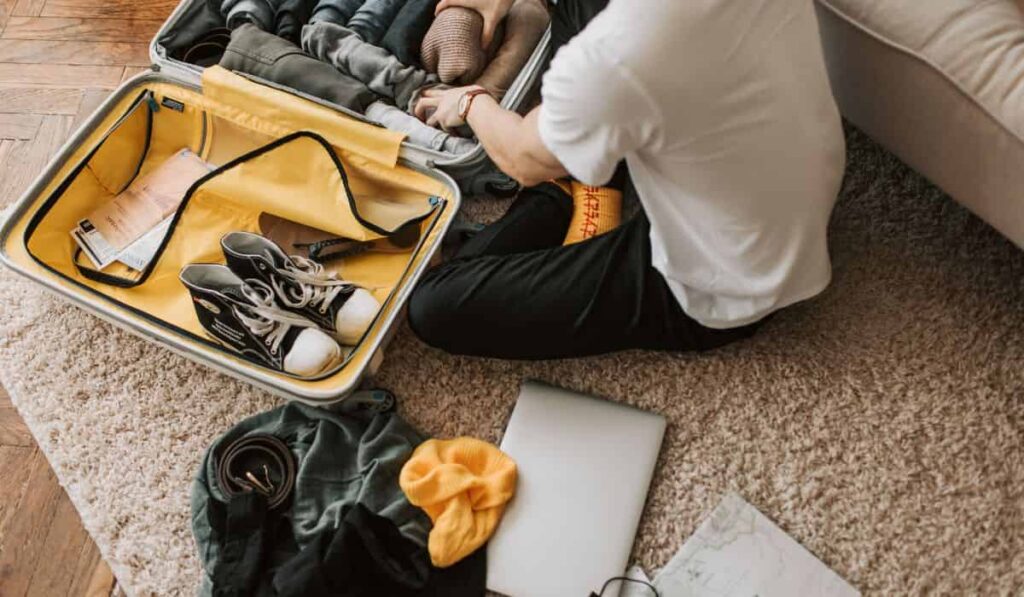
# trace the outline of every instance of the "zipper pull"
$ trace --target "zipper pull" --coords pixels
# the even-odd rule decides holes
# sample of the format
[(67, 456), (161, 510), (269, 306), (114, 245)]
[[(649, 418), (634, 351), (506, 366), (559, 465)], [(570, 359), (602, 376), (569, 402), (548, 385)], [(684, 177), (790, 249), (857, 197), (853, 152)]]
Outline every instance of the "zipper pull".
[(158, 103), (155, 98), (154, 94), (148, 91), (146, 100), (149, 108), (151, 112), (155, 112), (159, 111), (160, 107)]

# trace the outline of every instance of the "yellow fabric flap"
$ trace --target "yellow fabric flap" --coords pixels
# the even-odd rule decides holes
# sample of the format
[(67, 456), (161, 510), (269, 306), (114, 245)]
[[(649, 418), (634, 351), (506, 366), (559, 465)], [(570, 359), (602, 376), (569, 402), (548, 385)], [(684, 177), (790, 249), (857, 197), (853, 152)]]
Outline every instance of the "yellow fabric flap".
[(409, 203), (393, 202), (389, 210), (371, 210), (376, 220), (370, 220), (360, 211), (360, 203), (364, 203), (352, 195), (343, 164), (335, 158), (329, 145), (308, 133), (302, 132), (293, 134), (257, 151), (255, 155), (241, 157), (238, 162), (215, 175), (200, 186), (195, 193), (213, 193), (221, 197), (223, 201), (235, 204), (236, 209), (268, 212), (286, 219), (355, 240), (370, 240), (396, 231), (409, 222), (422, 219), (433, 209), (428, 196)]
[(280, 136), (283, 129), (287, 131), (314, 130), (327, 139), (331, 144), (389, 167), (396, 166), (404, 134), (396, 132), (351, 118), (335, 110), (295, 95), (254, 82), (219, 66), (206, 68), (202, 76), (203, 96), (222, 107), (235, 106), (243, 110), (250, 121), (244, 124), (258, 130), (263, 130), (275, 136)]

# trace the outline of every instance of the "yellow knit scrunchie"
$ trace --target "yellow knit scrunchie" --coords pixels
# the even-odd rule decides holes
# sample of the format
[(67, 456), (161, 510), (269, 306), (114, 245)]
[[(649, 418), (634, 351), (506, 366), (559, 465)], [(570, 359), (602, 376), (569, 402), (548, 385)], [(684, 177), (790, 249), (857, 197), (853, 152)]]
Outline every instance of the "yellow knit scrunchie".
[(441, 568), (453, 565), (479, 548), (490, 538), (514, 492), (517, 473), (515, 462), (495, 446), (478, 439), (463, 437), (450, 440), (428, 440), (418, 447), (401, 471), (399, 483), (409, 501), (424, 510), (434, 523), (428, 539), (428, 550), (434, 565)]

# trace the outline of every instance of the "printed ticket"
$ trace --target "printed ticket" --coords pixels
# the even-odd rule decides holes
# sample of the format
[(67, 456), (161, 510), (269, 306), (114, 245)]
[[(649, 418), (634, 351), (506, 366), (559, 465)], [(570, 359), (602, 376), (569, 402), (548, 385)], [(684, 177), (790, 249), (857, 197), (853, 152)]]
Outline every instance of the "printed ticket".
[(170, 216), (176, 211), (189, 187), (197, 180), (211, 171), (213, 167), (188, 149), (182, 149), (152, 171), (134, 181), (123, 191), (82, 219), (71, 233), (78, 244), (99, 270), (118, 260), (136, 270), (144, 269), (152, 258), (169, 228)]

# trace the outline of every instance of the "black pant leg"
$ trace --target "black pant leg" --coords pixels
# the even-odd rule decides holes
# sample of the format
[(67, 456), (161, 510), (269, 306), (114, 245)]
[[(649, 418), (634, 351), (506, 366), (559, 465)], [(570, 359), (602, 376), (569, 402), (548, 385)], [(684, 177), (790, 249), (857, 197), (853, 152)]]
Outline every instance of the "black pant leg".
[(512, 254), (559, 246), (564, 241), (573, 213), (573, 201), (571, 196), (554, 183), (543, 183), (537, 186), (522, 190), (507, 212), (497, 221), (486, 227), (465, 243), (456, 255), (456, 259), (488, 254)]
[(715, 347), (752, 334), (755, 326), (733, 330), (712, 330), (699, 325), (682, 311), (660, 273), (651, 266), (648, 222), (642, 211), (622, 226), (604, 235), (576, 244), (505, 255), (487, 254), (462, 258), (438, 266), (425, 275), (409, 301), (409, 321), (414, 332), (426, 343), (452, 353), (511, 359), (543, 359), (585, 356), (635, 348), (671, 350), (701, 350)]

